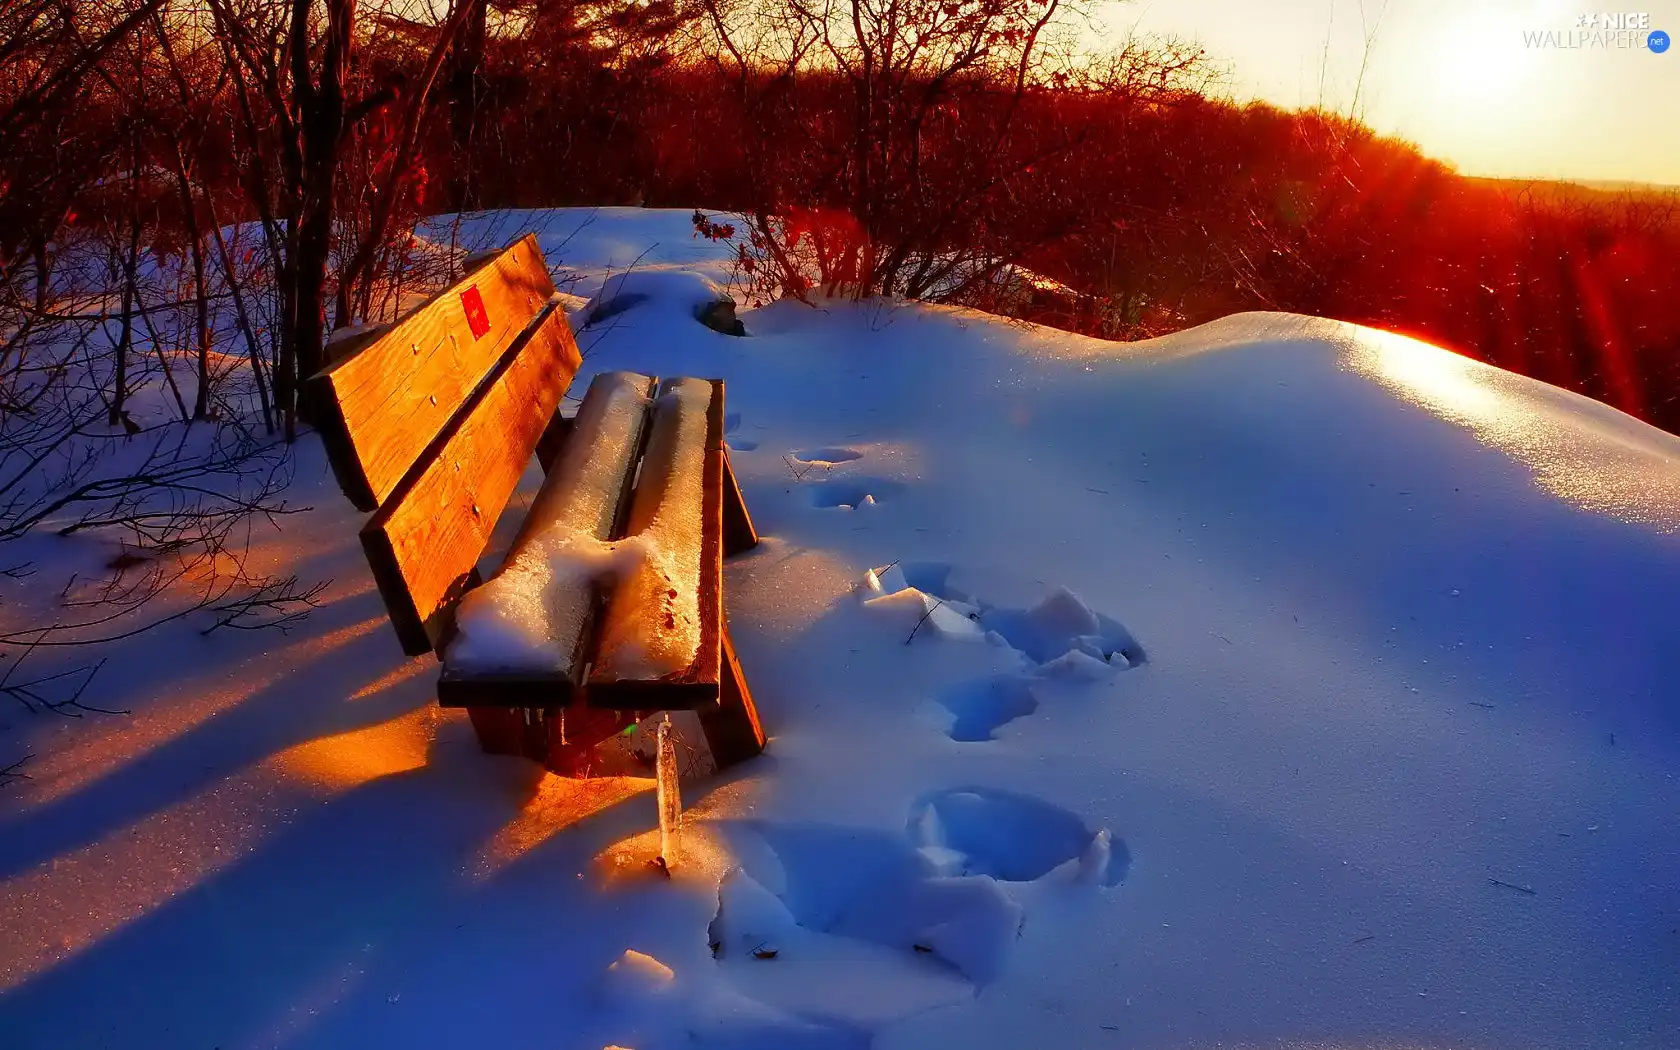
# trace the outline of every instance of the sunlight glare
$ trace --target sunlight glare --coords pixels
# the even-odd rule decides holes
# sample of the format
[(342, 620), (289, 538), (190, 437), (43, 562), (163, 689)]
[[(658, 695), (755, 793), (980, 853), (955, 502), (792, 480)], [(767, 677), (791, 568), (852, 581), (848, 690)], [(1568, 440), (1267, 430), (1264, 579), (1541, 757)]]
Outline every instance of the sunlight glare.
[(285, 774), (335, 792), (345, 791), (369, 781), (425, 767), (439, 709), (426, 706), (386, 722), (307, 742), (288, 749), (270, 760)]
[(1446, 23), (1432, 69), (1421, 70), (1430, 80), (1430, 85), (1454, 106), (1477, 107), (1510, 103), (1518, 99), (1526, 81), (1527, 68), (1521, 46), (1521, 26), (1493, 11), (1470, 11), (1461, 19), (1455, 18)]
[[(684, 811), (680, 858), (670, 874), (673, 880), (714, 886), (738, 860), (727, 842), (719, 832), (717, 822), (737, 816), (752, 809), (753, 799), (762, 786), (757, 777), (735, 781), (715, 788)], [(605, 887), (637, 884), (648, 879), (662, 879), (653, 862), (659, 853), (660, 843), (659, 829), (656, 825), (644, 831), (632, 834), (603, 848), (594, 858), (591, 865), (594, 876)]]
[(1675, 438), (1589, 399), (1403, 335), (1329, 321), (1355, 336), (1347, 364), (1393, 390), (1400, 397), (1472, 431), (1479, 441), (1529, 468), (1539, 487), (1581, 508), (1667, 532), (1680, 531), (1680, 460), (1675, 453)]
[(565, 829), (632, 797), (653, 790), (656, 782), (648, 777), (611, 776), (576, 779), (543, 773), (535, 791), (509, 823), (499, 831), (481, 851), (475, 871), (475, 879), (484, 881)]
[(410, 659), (393, 670), (383, 674), (351, 694), (348, 699), (353, 702), (378, 697), (389, 689), (427, 673), (436, 671), (438, 665), (435, 659), (428, 655)]
[(1375, 370), (1384, 378), (1407, 392), (1410, 400), (1424, 404), (1449, 417), (1468, 421), (1483, 417), (1496, 409), (1498, 398), (1491, 388), (1480, 382), (1473, 372), (1486, 366), (1448, 350), (1414, 339), (1388, 332), (1369, 330), (1365, 340)]

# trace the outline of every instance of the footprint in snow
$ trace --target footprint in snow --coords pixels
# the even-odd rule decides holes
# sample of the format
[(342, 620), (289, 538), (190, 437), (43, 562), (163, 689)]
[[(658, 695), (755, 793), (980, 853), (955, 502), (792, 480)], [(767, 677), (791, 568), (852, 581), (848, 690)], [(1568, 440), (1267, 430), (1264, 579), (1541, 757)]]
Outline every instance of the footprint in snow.
[(1029, 679), (1016, 675), (1002, 675), (981, 681), (964, 683), (948, 691), (938, 701), (949, 711), (953, 720), (948, 732), (952, 739), (961, 742), (978, 742), (996, 739), (996, 731), (1014, 720), (1033, 714), (1039, 706)]
[(841, 1024), (814, 1022), (740, 994), (701, 970), (679, 972), (654, 957), (630, 948), (598, 976), (593, 989), (597, 1007), (593, 1045), (633, 1047), (654, 1046), (734, 1047), (772, 1046), (782, 1050), (868, 1050), (869, 1035)]
[(832, 476), (836, 468), (863, 459), (864, 453), (860, 449), (842, 446), (809, 448), (787, 453), (784, 461), (795, 482), (812, 482), (815, 492), (812, 497), (813, 505), (823, 508), (841, 508), (850, 509), (878, 502), (885, 492), (901, 490), (904, 486), (883, 479), (851, 477), (836, 478)]
[(790, 458), (796, 463), (805, 466), (831, 468), (843, 463), (852, 462), (862, 458), (863, 453), (857, 449), (846, 447), (821, 447), (796, 451), (790, 454)]
[(1113, 887), (1123, 878), (1129, 860), (1124, 844), (1104, 830), (1092, 831), (1074, 814), (1031, 797), (981, 788), (938, 791), (913, 806), (903, 836), (867, 828), (805, 823), (741, 822), (726, 829), (743, 861), (720, 884), (718, 909), (707, 930), (712, 953), (728, 989), (781, 1017), (864, 1037), (880, 1027), (921, 1012), (971, 998), (999, 976), (1023, 924), (1024, 910), (1009, 885), (1043, 880)]
[(735, 412), (725, 414), (724, 427), (726, 443), (730, 450), (747, 452), (754, 451), (758, 448), (759, 444), (756, 440), (735, 435), (741, 424), (741, 413)]
[(811, 503), (815, 508), (855, 510), (876, 505), (889, 499), (894, 498), (904, 490), (904, 486), (900, 483), (881, 478), (859, 477), (847, 477), (818, 482), (809, 486)]
[(946, 875), (987, 876), (1005, 882), (1030, 882), (1055, 874), (1068, 881), (1111, 887), (1119, 884), (1129, 871), (1130, 855), (1123, 841), (1113, 837), (1106, 829), (1093, 830), (1073, 813), (1032, 796), (986, 788), (941, 790), (923, 798), (912, 810), (908, 831), (924, 856)]
[(903, 836), (873, 829), (832, 825), (745, 822), (727, 830), (743, 863), (720, 883), (718, 908), (707, 933), (720, 976), (732, 991), (784, 1016), (863, 1035), (918, 1013), (968, 1000), (996, 976), (1021, 927), (1023, 911), (994, 878), (941, 876)]

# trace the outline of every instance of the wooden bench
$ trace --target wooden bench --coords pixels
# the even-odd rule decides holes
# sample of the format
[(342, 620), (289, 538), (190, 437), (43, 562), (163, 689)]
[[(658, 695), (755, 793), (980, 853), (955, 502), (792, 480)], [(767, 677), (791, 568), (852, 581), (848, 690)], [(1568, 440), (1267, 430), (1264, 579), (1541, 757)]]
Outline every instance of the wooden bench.
[[(656, 711), (693, 710), (719, 768), (760, 753), (766, 741), (724, 622), (721, 559), (758, 543), (723, 445), (724, 385), (721, 381), (665, 380), (619, 372), (596, 376), (572, 420), (558, 410), (582, 359), (533, 235), (493, 255), (394, 326), (359, 337), (307, 385), (309, 404), (339, 484), (356, 508), (372, 512), (359, 537), (405, 653), (435, 652), (444, 666), (437, 691), (440, 705), (466, 708), (485, 751), (530, 756), (556, 772), (585, 772), (595, 745)], [(482, 584), (478, 568), (497, 522), (534, 454), (546, 476), (494, 581), (461, 612), (463, 598)], [(552, 623), (505, 615), (497, 597), (549, 579), (543, 601), (526, 607), (559, 611)], [(541, 637), (539, 648), (499, 653), (497, 631), (504, 622)], [(618, 575), (568, 574), (591, 557), (618, 562)]]

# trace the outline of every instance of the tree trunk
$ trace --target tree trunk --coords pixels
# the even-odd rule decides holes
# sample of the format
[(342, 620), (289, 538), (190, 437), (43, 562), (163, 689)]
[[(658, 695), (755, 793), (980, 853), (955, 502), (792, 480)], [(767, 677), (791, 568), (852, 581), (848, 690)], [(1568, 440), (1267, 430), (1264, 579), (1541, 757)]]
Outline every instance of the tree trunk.
[(207, 198), (208, 218), (217, 246), (218, 254), (234, 305), (236, 320), (241, 336), (246, 342), (250, 366), (266, 430), (271, 434), (275, 431), (275, 423), (263, 370), (263, 358), (247, 306), (233, 248), (229, 246), (222, 232), (213, 198)]
[(113, 398), (107, 422), (114, 426), (121, 422), (126, 405), (127, 383), (127, 357), (133, 341), (133, 318), (138, 296), (138, 266), (142, 227), (140, 212), (140, 156), (139, 135), (136, 129), (132, 137), (127, 245), (122, 260), (122, 287), (120, 333), (116, 351)]
[(194, 291), (196, 300), (194, 328), (197, 358), (197, 387), (192, 418), (196, 421), (208, 420), (210, 416), (209, 405), (211, 381), (209, 359), (211, 344), (211, 333), (209, 313), (209, 292), (207, 279), (203, 232), (197, 215), (189, 178), (183, 165), (180, 176), (194, 278)]
[[(322, 361), (325, 320), (324, 313), (338, 156), (345, 115), (344, 84), (352, 43), (357, 0), (327, 0), (327, 24), (322, 44), (318, 81), (311, 77), (309, 67), (309, 32), (310, 0), (294, 0), (292, 7), (292, 93), (299, 117), (302, 161), (301, 181), (292, 269), (295, 282), (291, 310), (292, 374), (285, 376), (290, 395), (297, 395), (296, 385), (319, 370)], [(298, 413), (308, 420), (308, 406), (297, 400)]]
[(124, 261), (125, 276), (121, 298), (120, 335), (115, 350), (115, 363), (113, 383), (114, 389), (107, 419), (108, 424), (114, 426), (120, 422), (125, 408), (127, 378), (126, 369), (128, 349), (132, 341), (133, 309), (133, 270)]
[(452, 42), (448, 62), (447, 87), (452, 149), (449, 196), (452, 208), (459, 213), (480, 208), (475, 137), (476, 122), (483, 91), (483, 65), (486, 40), (487, 0), (466, 0), (471, 6), (464, 23)]

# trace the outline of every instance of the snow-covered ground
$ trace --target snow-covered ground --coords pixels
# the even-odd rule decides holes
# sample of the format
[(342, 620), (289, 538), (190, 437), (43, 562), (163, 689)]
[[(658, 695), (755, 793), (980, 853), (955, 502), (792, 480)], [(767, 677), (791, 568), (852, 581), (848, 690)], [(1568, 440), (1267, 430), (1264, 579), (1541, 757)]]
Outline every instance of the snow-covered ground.
[(907, 306), (781, 303), (742, 314), (749, 338), (718, 335), (690, 319), (705, 278), (726, 279), (727, 251), (691, 237), (686, 213), (621, 209), (472, 217), (462, 229), (498, 241), (537, 227), (552, 262), (575, 268), (578, 310), (615, 273), (649, 298), (580, 332), (587, 373), (610, 369), (726, 379), (733, 460), (765, 543), (726, 567), (730, 626), (772, 740), (767, 754), (726, 777), (689, 782), (685, 862), (668, 882), (645, 868), (658, 843), (650, 779), (562, 780), (478, 751), (464, 716), (432, 706), (435, 661), (401, 656), (318, 448), (306, 444), (293, 494), (318, 510), (288, 521), (263, 556), (334, 584), (325, 606), (289, 637), (153, 633), (119, 649), (99, 701), (134, 715), (74, 722), (0, 714), (39, 757), (0, 804), (0, 1047), (74, 1047), (1039, 1048), (1653, 1048), (1680, 1045), (1680, 441), (1588, 400), (1391, 335), (1297, 316), (1246, 314), (1144, 344), (1108, 344), (959, 311)]

